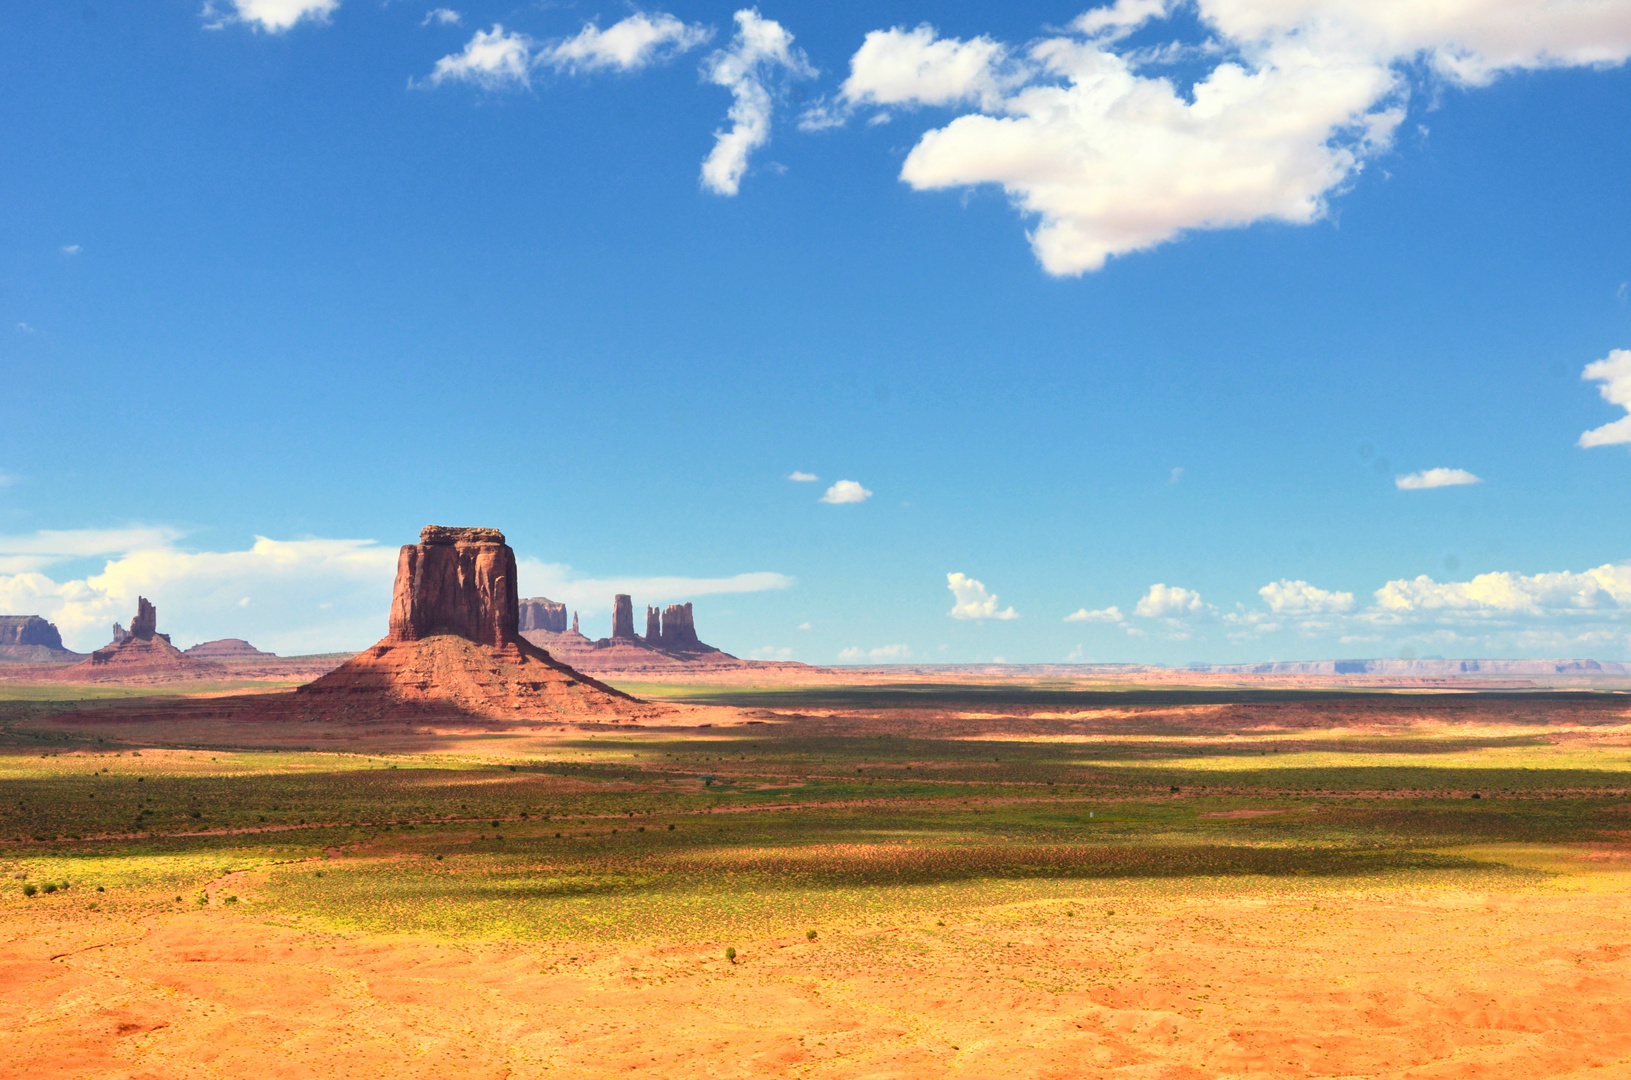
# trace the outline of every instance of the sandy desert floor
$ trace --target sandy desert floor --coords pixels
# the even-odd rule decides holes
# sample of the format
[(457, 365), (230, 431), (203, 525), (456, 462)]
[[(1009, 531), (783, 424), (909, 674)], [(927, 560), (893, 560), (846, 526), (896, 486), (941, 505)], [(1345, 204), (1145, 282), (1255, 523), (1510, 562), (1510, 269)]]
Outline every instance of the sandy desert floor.
[(726, 690), (642, 727), (412, 729), (357, 733), (341, 747), (325, 731), (253, 733), (182, 703), (101, 706), (73, 717), (31, 706), (10, 712), (0, 762), (0, 1077), (658, 1076), (1631, 1077), (1631, 706), (1619, 695), (1096, 695), (1018, 686), (752, 696)]

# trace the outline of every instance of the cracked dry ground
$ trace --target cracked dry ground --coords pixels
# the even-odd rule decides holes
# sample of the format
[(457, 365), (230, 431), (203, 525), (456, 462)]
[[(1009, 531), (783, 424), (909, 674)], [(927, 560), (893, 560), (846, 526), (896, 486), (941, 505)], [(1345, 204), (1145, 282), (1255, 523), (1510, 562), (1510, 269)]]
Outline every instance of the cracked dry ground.
[(9, 921), (0, 956), (0, 1075), (21, 1077), (686, 1076), (1216, 1077), (1221, 1075), (1474, 1077), (1631, 1076), (1631, 906), (1617, 874), (1594, 871), (1581, 886), (1514, 890), (1282, 888), (1191, 896), (1082, 896), (966, 910), (943, 926), (918, 916), (893, 926), (839, 928), (817, 938), (745, 942), (734, 965), (714, 947), (553, 942), (537, 945), (475, 945), (309, 931), (265, 921), (252, 898), (124, 922), (44, 909)]

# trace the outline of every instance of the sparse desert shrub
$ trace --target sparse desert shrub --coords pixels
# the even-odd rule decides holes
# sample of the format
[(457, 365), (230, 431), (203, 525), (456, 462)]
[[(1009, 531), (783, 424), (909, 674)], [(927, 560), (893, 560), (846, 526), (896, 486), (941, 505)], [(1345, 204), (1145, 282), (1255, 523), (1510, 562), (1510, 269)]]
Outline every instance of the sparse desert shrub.
[(726, 959), (733, 964), (736, 962), (736, 950), (732, 947), (727, 947), (725, 954)]
[(668, 831), (675, 831), (675, 825), (669, 823), (668, 827)]
[(56, 893), (57, 889), (57, 884), (49, 881), (43, 884), (43, 891), (48, 894)]
[(33, 883), (25, 883), (22, 887), (22, 891), (25, 896), (30, 897), (37, 895), (38, 889)]
[(239, 898), (235, 895), (230, 895), (225, 897), (223, 902), (226, 904), (236, 904), (239, 902)]
[(812, 929), (807, 931), (806, 936), (807, 941), (814, 941), (817, 937), (817, 931)]

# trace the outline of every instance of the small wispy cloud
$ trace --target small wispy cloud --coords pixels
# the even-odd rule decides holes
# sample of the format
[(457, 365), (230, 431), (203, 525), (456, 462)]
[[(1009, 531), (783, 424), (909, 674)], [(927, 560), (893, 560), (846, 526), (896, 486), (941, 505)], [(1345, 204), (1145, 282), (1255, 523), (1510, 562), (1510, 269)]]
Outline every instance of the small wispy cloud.
[(1176, 484), (1182, 479), (1185, 473), (1184, 467), (1179, 466), (1171, 469), (1169, 477), (1169, 484)]
[(830, 504), (847, 504), (863, 502), (874, 494), (871, 490), (867, 489), (858, 482), (850, 480), (839, 480), (828, 488), (819, 501)]
[(910, 658), (911, 650), (906, 644), (893, 644), (865, 650), (859, 647), (850, 647), (843, 650), (837, 655), (841, 661), (857, 661), (870, 659), (876, 661), (897, 661)]
[(200, 13), (206, 21), (206, 29), (219, 30), (231, 23), (244, 23), (257, 30), (269, 33), (280, 33), (288, 30), (301, 21), (327, 22), (340, 5), (340, 0), (226, 0), (232, 10), (217, 8), (213, 0), (207, 0)]
[(1605, 400), (1628, 411), (1628, 415), (1597, 428), (1585, 432), (1579, 437), (1577, 445), (1583, 448), (1631, 443), (1631, 350), (1615, 349), (1605, 359), (1588, 364), (1582, 372), (1583, 379), (1600, 383), (1599, 392)]
[(606, 70), (633, 71), (675, 56), (706, 43), (714, 35), (712, 28), (701, 25), (689, 25), (672, 15), (636, 13), (602, 30), (593, 22), (586, 24), (576, 36), (551, 43), (539, 52), (538, 61), (564, 71), (587, 72)]
[(81, 253), (82, 249), (81, 245), (77, 244), (69, 244), (61, 247), (62, 254), (69, 256), (73, 256)]
[(1085, 622), (1119, 624), (1125, 620), (1123, 614), (1117, 606), (1112, 605), (1102, 609), (1089, 610), (1084, 607), (1066, 616), (1063, 621), (1070, 622)]
[(728, 114), (731, 128), (715, 132), (715, 145), (700, 168), (703, 188), (723, 196), (736, 196), (751, 153), (770, 140), (776, 78), (811, 77), (816, 73), (800, 51), (793, 48), (793, 35), (778, 23), (761, 17), (755, 9), (743, 9), (734, 14), (738, 29), (729, 46), (714, 53), (703, 66), (703, 77), (709, 82), (729, 90), (734, 100)]
[(1010, 620), (1019, 618), (1018, 614), (1011, 606), (1006, 609), (999, 609), (997, 595), (988, 592), (984, 584), (959, 572), (947, 573), (948, 589), (953, 592), (956, 601), (948, 616), (955, 619), (970, 620)]
[(489, 31), (478, 30), (460, 53), (445, 56), (438, 60), (428, 78), (431, 86), (450, 81), (467, 82), (489, 90), (530, 86), (533, 41), (527, 35), (517, 32), (506, 32), (501, 24), (495, 23)]
[(819, 480), (819, 476), (815, 474), (796, 470), (787, 476), (787, 480), (798, 482), (814, 482)]
[(1464, 469), (1439, 467), (1399, 476), (1394, 479), (1397, 490), (1424, 490), (1452, 486), (1459, 486), (1483, 483), (1481, 478)]
[(420, 25), (424, 27), (434, 24), (439, 25), (462, 25), (462, 17), (460, 13), (452, 9), (446, 8), (436, 8), (429, 11), (425, 16)]

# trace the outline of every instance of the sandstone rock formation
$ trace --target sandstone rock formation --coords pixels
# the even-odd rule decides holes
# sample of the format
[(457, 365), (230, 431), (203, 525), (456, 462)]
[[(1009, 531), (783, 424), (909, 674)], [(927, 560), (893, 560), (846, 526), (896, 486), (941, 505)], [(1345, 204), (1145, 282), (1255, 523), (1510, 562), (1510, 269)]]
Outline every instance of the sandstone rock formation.
[(534, 630), (523, 631), (526, 639), (549, 651), (551, 655), (583, 672), (630, 677), (680, 673), (705, 668), (712, 670), (735, 669), (794, 669), (804, 665), (742, 660), (700, 641), (696, 631), (691, 603), (646, 608), (646, 635), (634, 636), (632, 598), (621, 594), (614, 598), (613, 637), (592, 641), (580, 634), (575, 617), (572, 630), (560, 633)]
[(52, 623), (37, 615), (21, 616), (0, 616), (0, 662), (25, 663), (65, 663), (83, 659), (83, 654), (73, 653), (64, 647), (58, 628)]
[(139, 597), (137, 613), (132, 620), (130, 629), (107, 646), (93, 652), (86, 661), (53, 671), (51, 678), (56, 681), (84, 683), (106, 683), (149, 684), (193, 680), (229, 678), (229, 671), (221, 665), (187, 655), (172, 645), (168, 635), (157, 632), (156, 607), (144, 597)]
[(521, 718), (613, 718), (643, 711), (635, 700), (566, 666), (521, 636), (514, 554), (498, 530), (426, 526), (418, 544), (401, 548), (387, 636), (327, 675), (301, 688), (296, 696), (302, 709), (337, 717), (370, 720), (418, 714)]
[(632, 600), (628, 594), (618, 594), (614, 596), (612, 629), (611, 638), (615, 640), (634, 640), (636, 636), (634, 632)]
[(537, 630), (559, 633), (567, 631), (567, 610), (564, 604), (554, 602), (542, 597), (524, 599), (520, 600), (519, 630), (524, 633), (531, 630)]
[(667, 606), (663, 612), (659, 647), (668, 652), (704, 652), (717, 650), (700, 642), (695, 629), (692, 604), (688, 603)]
[(275, 654), (259, 650), (243, 639), (227, 638), (200, 643), (184, 650), (184, 655), (204, 659), (243, 659), (275, 657)]

